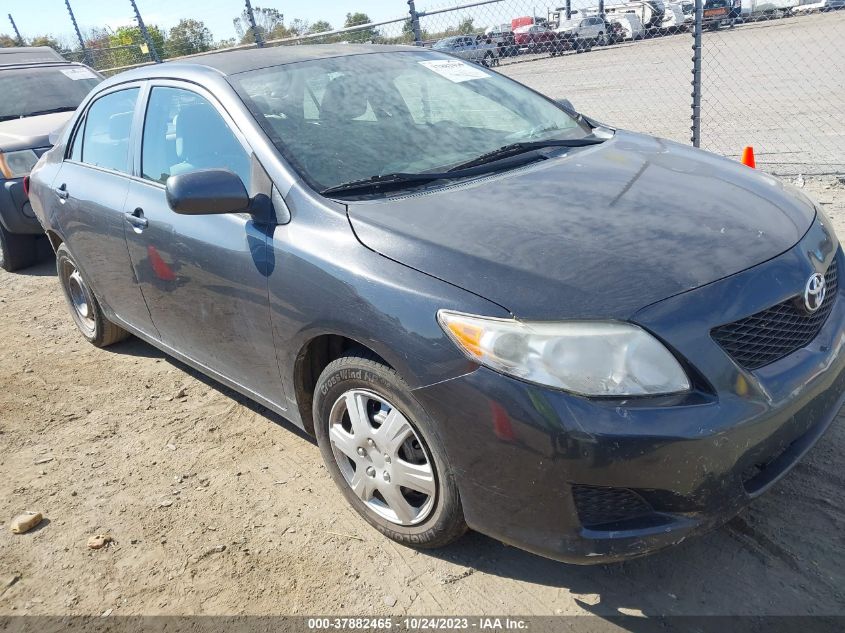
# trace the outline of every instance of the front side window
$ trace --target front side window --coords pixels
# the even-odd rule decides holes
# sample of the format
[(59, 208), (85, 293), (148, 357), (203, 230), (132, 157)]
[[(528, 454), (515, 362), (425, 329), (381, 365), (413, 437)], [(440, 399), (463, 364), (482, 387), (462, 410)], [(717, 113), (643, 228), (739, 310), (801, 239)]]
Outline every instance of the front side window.
[[(130, 173), (130, 161), (129, 142), (134, 111), (139, 91), (137, 87), (108, 94), (94, 101), (87, 111), (82, 132), (81, 162), (94, 166), (110, 169), (124, 173)], [(76, 140), (73, 150), (73, 157), (76, 157)]]
[(392, 173), (415, 173), (441, 171), (510, 143), (554, 139), (582, 138), (590, 133), (590, 127), (575, 120), (557, 105), (517, 83), (477, 65), (434, 52), (358, 54), (282, 65), (230, 76), (230, 80), (282, 154), (317, 191), (355, 180)]
[(221, 115), (208, 100), (190, 90), (168, 87), (154, 87), (150, 94), (144, 126), (142, 146), (142, 175), (146, 179), (164, 184), (168, 177), (203, 169), (219, 168), (228, 169), (239, 176), (246, 187), (250, 186), (250, 157)]

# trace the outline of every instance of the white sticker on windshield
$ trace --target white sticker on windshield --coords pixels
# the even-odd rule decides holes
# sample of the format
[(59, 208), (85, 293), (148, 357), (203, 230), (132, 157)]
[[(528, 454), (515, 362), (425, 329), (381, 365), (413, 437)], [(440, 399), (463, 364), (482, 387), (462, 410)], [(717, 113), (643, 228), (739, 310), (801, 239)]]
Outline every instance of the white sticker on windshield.
[(76, 67), (69, 69), (61, 69), (62, 73), (69, 78), (74, 81), (86, 79), (97, 79), (96, 75), (87, 68)]
[(418, 62), (430, 70), (456, 83), (478, 79), (488, 78), (490, 75), (479, 67), (459, 60), (429, 60)]

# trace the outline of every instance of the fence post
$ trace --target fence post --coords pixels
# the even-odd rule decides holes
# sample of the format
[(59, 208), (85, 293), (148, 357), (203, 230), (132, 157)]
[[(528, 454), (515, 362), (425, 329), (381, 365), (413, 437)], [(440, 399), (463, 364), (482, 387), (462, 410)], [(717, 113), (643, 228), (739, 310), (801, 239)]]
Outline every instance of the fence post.
[(700, 147), (701, 135), (701, 107), (702, 85), (702, 41), (703, 19), (703, 8), (704, 0), (695, 0), (695, 12), (693, 53), (692, 88), (692, 112), (691, 141), (694, 147)]
[(256, 44), (259, 48), (264, 46), (264, 42), (263, 37), (258, 28), (256, 23), (252, 6), (250, 0), (245, 0), (246, 7), (248, 19), (250, 23), (253, 34), (254, 39)]
[(17, 39), (17, 44), (20, 46), (25, 46), (25, 42), (24, 42), (13, 18), (11, 14), (7, 14), (10, 21)]
[(144, 39), (148, 47), (151, 59), (156, 63), (161, 63), (158, 53), (144, 23), (136, 4), (135, 0), (129, 0), (135, 13), (139, 28)]
[(407, 0), (414, 39), (415, 45), (420, 46), (422, 45), (422, 37), (419, 19), (419, 15), (416, 10), (414, 0)]
[(72, 10), (69, 0), (64, 0), (68, 11), (83, 54), (83, 58), (86, 64), (92, 67), (94, 66), (93, 61), (91, 58), (90, 51), (86, 48), (85, 43)]

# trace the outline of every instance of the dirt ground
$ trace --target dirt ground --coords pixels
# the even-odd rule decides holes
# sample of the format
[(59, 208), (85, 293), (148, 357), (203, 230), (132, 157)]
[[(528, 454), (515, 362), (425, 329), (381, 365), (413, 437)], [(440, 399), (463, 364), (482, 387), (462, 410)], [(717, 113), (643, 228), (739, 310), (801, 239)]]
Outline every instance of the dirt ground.
[[(578, 567), (545, 560), (472, 533), (444, 551), (424, 553), (398, 546), (377, 534), (347, 506), (323, 467), (315, 444), (284, 421), (134, 339), (101, 351), (87, 344), (75, 331), (56, 281), (52, 260), (18, 274), (0, 275), (0, 614), (521, 614), (669, 615), (674, 614), (845, 614), (845, 420), (839, 418), (825, 438), (788, 477), (724, 528), (643, 560), (606, 566)], [(845, 235), (845, 185), (831, 178), (804, 184), (832, 216), (841, 235)], [(41, 511), (47, 519), (36, 531), (18, 536), (9, 531), (10, 518), (27, 509)], [(96, 552), (86, 547), (89, 536), (110, 533), (115, 543)]]

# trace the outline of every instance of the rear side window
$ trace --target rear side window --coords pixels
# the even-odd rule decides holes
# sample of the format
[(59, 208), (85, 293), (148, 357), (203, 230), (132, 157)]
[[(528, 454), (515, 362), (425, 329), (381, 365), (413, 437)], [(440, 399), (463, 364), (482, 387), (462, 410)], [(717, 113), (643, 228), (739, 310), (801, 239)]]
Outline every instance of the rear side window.
[(228, 169), (238, 175), (249, 190), (250, 184), (250, 158), (222, 116), (205, 98), (188, 90), (166, 87), (154, 87), (150, 95), (144, 127), (142, 151), (142, 173), (144, 178), (156, 182), (165, 183), (168, 177), (202, 169), (217, 168)]
[[(139, 88), (132, 88), (108, 94), (98, 99), (91, 105), (86, 114), (82, 137), (81, 162), (94, 166), (106, 168), (125, 173), (130, 173), (129, 141), (134, 110), (138, 95)], [(78, 133), (72, 152), (72, 157), (77, 155)]]

